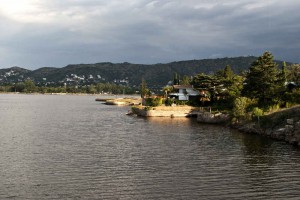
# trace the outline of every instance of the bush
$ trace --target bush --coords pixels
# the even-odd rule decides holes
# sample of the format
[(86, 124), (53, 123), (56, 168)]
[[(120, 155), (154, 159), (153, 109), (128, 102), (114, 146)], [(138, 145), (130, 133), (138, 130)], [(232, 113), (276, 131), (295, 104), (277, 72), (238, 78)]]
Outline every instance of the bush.
[(146, 111), (152, 110), (152, 107), (150, 106), (145, 106), (144, 109)]
[(269, 105), (268, 105), (265, 110), (265, 111), (270, 112), (274, 112), (279, 110), (280, 108), (280, 103), (274, 103)]
[(157, 106), (161, 106), (162, 104), (162, 98), (158, 97), (154, 98), (146, 98), (145, 101), (146, 106), (156, 107)]
[(263, 116), (264, 113), (263, 110), (257, 107), (254, 107), (252, 112), (254, 116), (259, 117), (259, 116)]
[(164, 103), (166, 106), (173, 106), (171, 105), (175, 103), (175, 99), (169, 98), (167, 98)]
[(264, 111), (261, 109), (257, 107), (254, 107), (252, 113), (252, 114), (255, 119), (256, 117), (259, 122), (259, 118), (264, 115)]
[(232, 112), (233, 117), (238, 118), (236, 119), (247, 118), (247, 113), (251, 107), (255, 104), (255, 101), (252, 100), (246, 97), (239, 97), (235, 99)]
[(175, 100), (175, 104), (178, 105), (188, 105), (189, 101), (183, 100), (185, 101), (181, 100)]
[(298, 88), (299, 89), (295, 89), (291, 92), (287, 92), (285, 93), (283, 98), (286, 103), (286, 107), (289, 107), (293, 105), (300, 104), (300, 89)]
[(137, 114), (139, 112), (139, 108), (135, 106), (133, 106), (132, 105), (131, 110), (134, 114)]

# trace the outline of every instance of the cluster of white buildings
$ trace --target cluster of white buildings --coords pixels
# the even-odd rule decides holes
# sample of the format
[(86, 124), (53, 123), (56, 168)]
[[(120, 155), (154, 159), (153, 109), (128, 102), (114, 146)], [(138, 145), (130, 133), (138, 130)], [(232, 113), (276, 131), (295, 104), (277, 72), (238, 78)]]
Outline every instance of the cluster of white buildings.
[(11, 71), (6, 72), (3, 74), (1, 75), (0, 73), (0, 82), (3, 81), (7, 81), (8, 78), (12, 76), (17, 76), (19, 75), (18, 79), (19, 77), (18, 81), (22, 81), (21, 79), (25, 77), (22, 75), (21, 76), (19, 72), (15, 72), (14, 70), (9, 70)]

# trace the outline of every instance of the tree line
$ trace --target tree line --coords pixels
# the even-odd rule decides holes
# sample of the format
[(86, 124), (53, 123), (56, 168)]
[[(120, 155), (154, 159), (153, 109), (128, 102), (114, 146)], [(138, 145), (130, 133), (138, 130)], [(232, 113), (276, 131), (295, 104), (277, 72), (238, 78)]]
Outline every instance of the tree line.
[(233, 117), (237, 119), (247, 117), (247, 115), (252, 115), (259, 116), (266, 112), (276, 109), (287, 107), (297, 104), (300, 104), (300, 65), (298, 64), (287, 66), (284, 61), (280, 67), (274, 60), (273, 56), (270, 52), (266, 52), (252, 63), (249, 70), (245, 71), (240, 74), (235, 74), (228, 65), (223, 69), (211, 75), (202, 73), (195, 76), (190, 82), (194, 87), (200, 91), (203, 91), (201, 101), (202, 105), (209, 105), (221, 110), (230, 110)]
[(38, 86), (31, 80), (26, 80), (26, 81), (8, 85), (0, 86), (0, 92), (8, 92), (29, 93), (80, 93), (97, 94), (101, 94), (105, 93), (110, 94), (133, 94), (135, 93), (135, 89), (130, 87), (115, 84), (111, 83), (102, 83), (80, 86), (62, 86), (52, 87), (42, 86)]

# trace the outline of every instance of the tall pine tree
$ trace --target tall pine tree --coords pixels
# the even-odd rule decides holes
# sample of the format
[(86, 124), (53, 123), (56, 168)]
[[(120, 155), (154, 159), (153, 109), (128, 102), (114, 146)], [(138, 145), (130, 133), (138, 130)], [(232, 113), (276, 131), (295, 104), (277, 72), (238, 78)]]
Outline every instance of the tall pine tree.
[(245, 85), (243, 91), (244, 95), (251, 98), (256, 98), (260, 101), (258, 102), (269, 103), (279, 98), (279, 92), (282, 87), (282, 82), (280, 76), (280, 72), (277, 65), (273, 60), (273, 56), (270, 52), (266, 52), (256, 60), (252, 64), (249, 71), (246, 76)]

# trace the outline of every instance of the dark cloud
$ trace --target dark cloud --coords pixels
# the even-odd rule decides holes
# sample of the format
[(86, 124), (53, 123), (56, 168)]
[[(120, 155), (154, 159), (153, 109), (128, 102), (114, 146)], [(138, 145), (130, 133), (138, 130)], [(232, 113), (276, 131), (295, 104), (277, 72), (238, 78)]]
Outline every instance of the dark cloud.
[(217, 57), (227, 57), (249, 55), (260, 55), (266, 50), (273, 52), (275, 58), (293, 62), (300, 62), (300, 39), (299, 34), (300, 26), (297, 21), (300, 17), (298, 10), (300, 3), (292, 0), (280, 1), (276, 0), (272, 1), (246, 0), (237, 2), (232, 0), (223, 1), (219, 0), (188, 0), (184, 1), (174, 0), (153, 1), (139, 0), (110, 1), (88, 0), (54, 0), (50, 1), (42, 0), (27, 0), (32, 5), (30, 12), (25, 12), (21, 9), (13, 15), (0, 11), (0, 24), (2, 28), (0, 35), (0, 66), (5, 67), (16, 65), (31, 68), (37, 68), (43, 66), (52, 66), (61, 67), (71, 63), (90, 63), (106, 61), (117, 62), (150, 63), (168, 62), (178, 60), (197, 59)]

